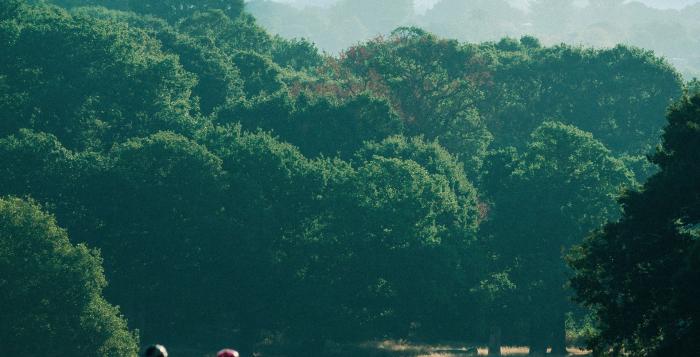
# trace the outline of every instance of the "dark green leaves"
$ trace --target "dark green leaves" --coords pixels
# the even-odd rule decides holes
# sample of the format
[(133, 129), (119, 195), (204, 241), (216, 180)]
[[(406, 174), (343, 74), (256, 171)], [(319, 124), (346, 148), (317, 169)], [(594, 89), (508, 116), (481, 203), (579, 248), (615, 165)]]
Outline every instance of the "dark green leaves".
[(195, 121), (190, 114), (191, 104), (190, 93), (196, 79), (183, 70), (176, 58), (160, 51), (158, 42), (141, 31), (130, 28), (123, 24), (86, 17), (72, 16), (57, 8), (37, 7), (27, 11), (21, 19), (20, 33), (2, 55), (6, 65), (0, 71), (5, 93), (0, 98), (0, 110), (8, 119), (2, 127), (2, 135), (14, 133), (20, 128), (29, 128), (54, 134), (69, 148), (108, 148), (113, 142), (166, 129), (182, 133), (191, 133), (195, 126)]
[(592, 342), (593, 346), (601, 350), (624, 350), (642, 356), (660, 356), (692, 354), (698, 347), (695, 337), (698, 332), (698, 311), (688, 298), (696, 293), (697, 270), (697, 225), (700, 215), (697, 203), (700, 199), (696, 177), (700, 174), (700, 165), (697, 159), (697, 151), (700, 144), (698, 125), (700, 118), (700, 97), (683, 98), (668, 114), (668, 126), (664, 129), (663, 144), (652, 160), (662, 169), (650, 178), (639, 192), (631, 192), (620, 200), (625, 212), (618, 222), (612, 221), (585, 241), (570, 259), (576, 273), (572, 281), (578, 300), (593, 308), (601, 322), (600, 333)]
[(128, 330), (119, 310), (105, 301), (101, 293), (106, 284), (101, 265), (102, 261), (97, 251), (91, 251), (83, 245), (71, 245), (65, 231), (58, 227), (53, 217), (41, 211), (35, 203), (14, 198), (0, 199), (0, 269), (3, 273), (0, 279), (0, 306), (2, 310), (0, 336), (4, 342), (0, 345), (0, 352), (4, 355), (30, 355), (43, 350), (45, 355), (56, 356), (66, 355), (132, 357), (138, 352), (138, 337)]

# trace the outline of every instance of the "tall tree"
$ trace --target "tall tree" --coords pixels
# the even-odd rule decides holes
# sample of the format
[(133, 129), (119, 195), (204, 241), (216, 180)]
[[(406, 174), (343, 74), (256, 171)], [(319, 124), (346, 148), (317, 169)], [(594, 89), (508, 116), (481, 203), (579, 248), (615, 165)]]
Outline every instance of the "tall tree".
[(589, 231), (598, 227), (607, 220), (618, 216), (619, 212), (615, 199), (622, 190), (634, 182), (631, 172), (590, 134), (571, 126), (559, 123), (547, 122), (534, 131), (524, 153), (517, 158), (517, 164), (501, 161), (511, 167), (499, 171), (511, 174), (501, 178), (504, 183), (499, 186), (491, 186), (499, 190), (490, 193), (494, 200), (494, 207), (484, 229), (485, 234), (492, 235), (495, 252), (511, 271), (510, 275), (517, 287), (519, 311), (529, 320), (531, 353), (544, 353), (547, 344), (552, 346), (554, 353), (565, 354), (565, 313), (571, 309), (568, 300), (568, 291), (564, 288), (569, 272), (563, 258), (568, 249), (581, 241)]
[(486, 149), (492, 138), (475, 105), (484, 97), (479, 86), (486, 69), (480, 54), (461, 46), (455, 41), (445, 41), (416, 28), (400, 28), (394, 31), (390, 40), (378, 39), (349, 49), (342, 55), (338, 75), (350, 92), (368, 90), (387, 97), (403, 122), (406, 135), (413, 136), (423, 135), (429, 140), (436, 140), (462, 161), (470, 177), (475, 177)]
[(437, 332), (454, 333), (439, 320), (450, 314), (466, 316), (460, 308), (465, 301), (469, 301), (469, 288), (474, 276), (473, 244), (477, 219), (475, 196), (459, 199), (451, 186), (454, 179), (435, 173), (413, 160), (376, 154), (356, 169), (337, 170), (338, 177), (328, 190), (326, 207), (316, 219), (309, 222), (300, 237), (298, 248), (290, 250), (298, 264), (297, 283), (291, 291), (296, 298), (290, 309), (294, 318), (306, 317), (308, 324), (289, 324), (289, 334), (297, 340), (310, 342), (318, 348), (327, 340), (346, 342), (359, 342), (375, 336), (406, 337), (417, 326), (421, 326), (415, 333), (433, 338)]
[[(201, 133), (201, 141), (222, 160), (222, 167), (227, 174), (224, 178), (225, 187), (221, 196), (224, 200), (223, 212), (229, 221), (231, 229), (217, 240), (217, 251), (229, 251), (234, 257), (224, 256), (215, 260), (218, 264), (214, 271), (228, 272), (218, 276), (222, 285), (219, 305), (233, 313), (232, 323), (237, 331), (230, 334), (245, 354), (254, 352), (256, 343), (262, 338), (265, 331), (284, 331), (310, 322), (290, 313), (290, 305), (307, 303), (304, 297), (292, 297), (290, 290), (293, 286), (299, 271), (288, 256), (292, 255), (292, 249), (299, 246), (296, 238), (316, 216), (322, 207), (319, 202), (323, 197), (329, 168), (315, 163), (304, 157), (295, 146), (278, 141), (269, 134), (259, 132), (253, 134), (242, 132), (239, 126), (211, 128)], [(320, 253), (315, 251), (304, 251), (309, 257)]]
[(684, 98), (672, 108), (667, 117), (669, 123), (664, 130), (663, 143), (652, 160), (661, 170), (646, 182), (641, 190), (630, 192), (619, 201), (625, 213), (618, 222), (612, 221), (585, 241), (573, 254), (571, 264), (576, 273), (572, 280), (577, 299), (594, 310), (600, 320), (598, 336), (591, 341), (591, 347), (602, 353), (610, 350), (615, 357), (628, 353), (639, 356), (681, 356), (695, 353), (700, 346), (696, 337), (700, 332), (700, 313), (691, 296), (696, 296), (700, 271), (698, 267), (698, 226), (700, 218), (700, 189), (696, 179), (700, 173), (700, 162), (697, 156), (700, 144), (700, 96)]
[(106, 291), (111, 298), (121, 303), (125, 312), (142, 332), (145, 338), (156, 339), (180, 346), (185, 345), (196, 346), (207, 343), (221, 343), (218, 337), (202, 326), (218, 327), (223, 333), (230, 324), (215, 302), (226, 265), (217, 266), (216, 252), (224, 251), (217, 244), (224, 241), (227, 228), (223, 207), (224, 177), (220, 159), (203, 147), (181, 136), (167, 132), (161, 132), (144, 138), (135, 138), (113, 148), (100, 174), (99, 186), (89, 187), (91, 194), (86, 203), (92, 214), (100, 220), (101, 239), (92, 243), (101, 248), (106, 260), (106, 267), (111, 284)]

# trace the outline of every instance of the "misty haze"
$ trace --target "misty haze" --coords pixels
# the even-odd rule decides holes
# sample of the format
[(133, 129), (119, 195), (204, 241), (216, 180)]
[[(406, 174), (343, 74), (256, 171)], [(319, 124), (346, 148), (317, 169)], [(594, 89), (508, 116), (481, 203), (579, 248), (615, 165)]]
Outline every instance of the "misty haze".
[(551, 45), (562, 43), (601, 47), (610, 47), (620, 43), (651, 49), (670, 60), (688, 78), (700, 75), (700, 40), (697, 35), (700, 29), (700, 5), (697, 0), (651, 0), (635, 1), (613, 0), (582, 1), (572, 0), (415, 0), (387, 0), (383, 1), (361, 0), (250, 0), (247, 7), (265, 29), (287, 38), (306, 38), (316, 43), (321, 50), (335, 54), (352, 45), (387, 33), (399, 26), (417, 26), (441, 36), (472, 42), (497, 41), (504, 37), (537, 36), (544, 44)]

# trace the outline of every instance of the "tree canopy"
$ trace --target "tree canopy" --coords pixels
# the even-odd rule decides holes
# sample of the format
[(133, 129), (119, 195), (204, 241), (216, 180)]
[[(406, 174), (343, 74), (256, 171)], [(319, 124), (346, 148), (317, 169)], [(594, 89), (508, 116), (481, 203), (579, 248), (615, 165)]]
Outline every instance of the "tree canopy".
[[(588, 232), (619, 214), (615, 198), (635, 181), (626, 166), (589, 133), (563, 123), (547, 122), (534, 130), (523, 154), (508, 155), (508, 151), (494, 154), (487, 180), (491, 181), (489, 195), (493, 200), (489, 219), (482, 227), (484, 234), (490, 237), (490, 245), (500, 261), (500, 268), (509, 273), (510, 279), (518, 287), (516, 301), (511, 303), (516, 313), (527, 321), (531, 348), (543, 351), (549, 342), (557, 353), (565, 353), (565, 337), (564, 333), (565, 313), (572, 310), (564, 288), (569, 272), (562, 258), (571, 247), (581, 242)], [(544, 346), (537, 346), (538, 340)]]
[(0, 336), (3, 342), (0, 346), (0, 352), (4, 355), (31, 355), (39, 351), (48, 356), (63, 356), (67, 355), (128, 357), (135, 356), (138, 351), (138, 336), (127, 329), (126, 322), (117, 309), (102, 298), (102, 290), (107, 284), (103, 273), (101, 257), (97, 251), (88, 249), (85, 245), (72, 245), (64, 229), (58, 227), (54, 218), (41, 210), (36, 203), (15, 198), (2, 198), (0, 202), (0, 271), (4, 272), (0, 284), (0, 306), (4, 311), (1, 317)]

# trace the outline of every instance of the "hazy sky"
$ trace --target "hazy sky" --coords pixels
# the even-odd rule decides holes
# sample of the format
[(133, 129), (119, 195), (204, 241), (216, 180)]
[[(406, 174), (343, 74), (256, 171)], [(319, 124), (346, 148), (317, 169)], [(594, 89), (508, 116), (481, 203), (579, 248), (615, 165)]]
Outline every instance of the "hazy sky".
[[(659, 8), (681, 8), (688, 5), (700, 2), (700, 0), (634, 0), (639, 1), (651, 6)], [(339, 0), (274, 0), (274, 1), (290, 3), (295, 3), (301, 6), (310, 5), (319, 6), (328, 5)], [(416, 7), (420, 13), (431, 7), (441, 0), (415, 0)], [(528, 0), (508, 0), (514, 5), (518, 7), (526, 6)], [(376, 0), (379, 1), (391, 1), (389, 0)], [(463, 0), (468, 1), (470, 0)]]
[(677, 8), (677, 9), (685, 7), (685, 6), (700, 2), (700, 0), (639, 0), (639, 1), (647, 4), (654, 7), (661, 8)]

